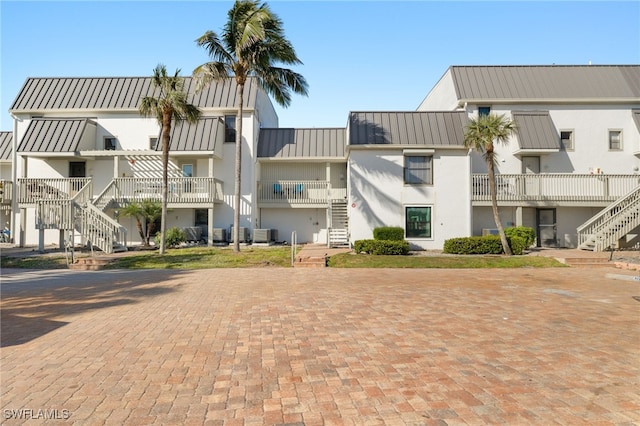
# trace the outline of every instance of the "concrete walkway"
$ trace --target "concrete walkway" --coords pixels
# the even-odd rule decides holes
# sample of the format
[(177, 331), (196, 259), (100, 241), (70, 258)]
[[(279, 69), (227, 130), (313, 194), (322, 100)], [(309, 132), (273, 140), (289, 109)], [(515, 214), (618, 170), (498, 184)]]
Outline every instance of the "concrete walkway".
[(46, 423), (54, 416), (63, 424), (274, 425), (475, 425), (483, 424), (533, 425), (631, 425), (640, 423), (640, 305), (640, 282), (611, 279), (611, 268), (480, 270), (326, 269), (257, 268), (186, 271), (161, 270), (88, 272), (3, 270), (1, 286), (1, 412), (3, 424)]

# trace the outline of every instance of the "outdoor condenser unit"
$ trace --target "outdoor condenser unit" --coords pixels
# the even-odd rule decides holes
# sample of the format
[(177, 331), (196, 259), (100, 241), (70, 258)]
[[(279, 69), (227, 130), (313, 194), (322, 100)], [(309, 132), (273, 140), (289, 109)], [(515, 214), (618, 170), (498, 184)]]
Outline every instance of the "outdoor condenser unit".
[(214, 228), (213, 230), (212, 241), (215, 242), (226, 242), (226, 229), (222, 228)]
[(253, 236), (253, 242), (256, 243), (268, 243), (273, 240), (272, 239), (271, 232), (273, 231), (270, 229), (254, 229)]
[[(243, 227), (240, 227), (239, 232), (239, 242), (247, 242), (248, 240), (248, 232), (247, 228)], [(230, 229), (229, 242), (235, 242), (233, 241), (234, 233), (234, 228), (233, 225)]]

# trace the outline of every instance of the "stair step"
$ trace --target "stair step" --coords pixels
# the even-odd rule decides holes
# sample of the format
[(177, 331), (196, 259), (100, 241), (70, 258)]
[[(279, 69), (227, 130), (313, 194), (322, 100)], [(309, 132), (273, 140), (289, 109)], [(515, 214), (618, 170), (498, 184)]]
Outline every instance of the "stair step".
[(69, 269), (76, 270), (92, 270), (94, 271), (104, 269), (104, 267), (113, 261), (113, 258), (101, 257), (86, 257), (84, 258), (78, 258), (74, 263), (69, 265)]
[(312, 257), (304, 256), (306, 257), (297, 256), (294, 263), (294, 267), (320, 267), (322, 268), (326, 267), (326, 256), (320, 257)]

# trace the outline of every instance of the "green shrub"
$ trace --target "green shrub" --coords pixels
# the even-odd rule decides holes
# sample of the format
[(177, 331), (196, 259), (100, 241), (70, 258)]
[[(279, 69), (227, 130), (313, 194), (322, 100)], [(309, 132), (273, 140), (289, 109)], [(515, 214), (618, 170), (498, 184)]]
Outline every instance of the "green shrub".
[(378, 227), (373, 230), (373, 236), (375, 240), (379, 240), (400, 241), (404, 240), (404, 229), (400, 227)]
[(377, 240), (358, 240), (354, 242), (354, 251), (357, 253), (365, 253), (375, 255), (407, 255), (409, 252), (409, 244), (407, 241)]
[(503, 249), (499, 236), (490, 235), (481, 237), (479, 236), (456, 238), (446, 240), (443, 247), (443, 252), (450, 254), (503, 254)]
[[(446, 240), (443, 247), (443, 253), (452, 254), (503, 254), (504, 252), (501, 241), (499, 236), (491, 235), (486, 236), (480, 236), (456, 238)], [(522, 255), (526, 247), (526, 240), (518, 236), (507, 237), (508, 243), (514, 255)]]
[(534, 229), (529, 227), (521, 226), (516, 227), (510, 227), (505, 229), (505, 234), (508, 238), (515, 236), (522, 238), (524, 241), (525, 249), (531, 247), (535, 242), (536, 238), (536, 234)]
[(508, 236), (507, 238), (508, 242), (513, 254), (516, 255), (522, 255), (524, 251), (524, 250), (529, 247), (526, 245), (526, 240), (521, 237), (517, 235), (514, 235), (510, 237)]
[[(173, 227), (167, 230), (166, 235), (165, 241), (166, 247), (175, 247), (186, 241), (186, 235), (183, 230)], [(157, 233), (154, 239), (156, 246), (160, 246), (161, 240), (161, 233)]]

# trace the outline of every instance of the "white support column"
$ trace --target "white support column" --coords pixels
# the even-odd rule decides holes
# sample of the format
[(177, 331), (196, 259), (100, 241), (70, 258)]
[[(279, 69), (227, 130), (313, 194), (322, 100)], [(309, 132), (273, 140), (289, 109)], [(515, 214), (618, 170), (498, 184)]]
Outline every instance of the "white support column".
[[(208, 218), (207, 229), (208, 233), (207, 240), (207, 244), (209, 247), (213, 246), (214, 212), (214, 208), (212, 204), (212, 207), (208, 209)], [(214, 178), (214, 159), (212, 154), (208, 160), (208, 175), (210, 178)], [(212, 191), (216, 192), (215, 191), (215, 182), (212, 187)], [(209, 195), (214, 195), (213, 193)]]
[(119, 156), (117, 155), (116, 154), (113, 158), (114, 163), (113, 167), (113, 175), (114, 179), (119, 177), (120, 174), (119, 169)]
[(516, 226), (523, 226), (523, 207), (521, 206), (517, 206), (516, 209), (515, 219), (516, 221)]

